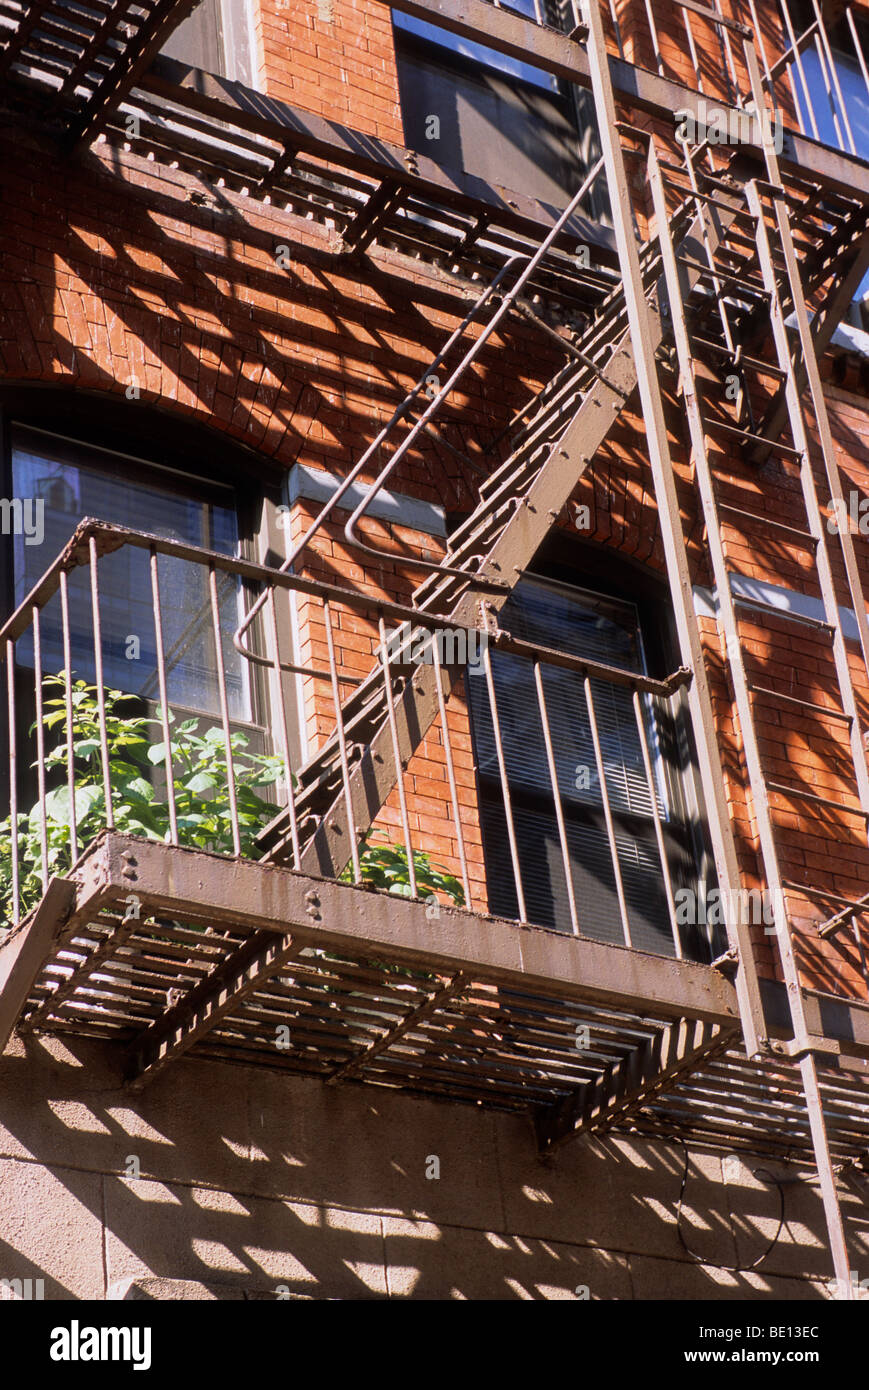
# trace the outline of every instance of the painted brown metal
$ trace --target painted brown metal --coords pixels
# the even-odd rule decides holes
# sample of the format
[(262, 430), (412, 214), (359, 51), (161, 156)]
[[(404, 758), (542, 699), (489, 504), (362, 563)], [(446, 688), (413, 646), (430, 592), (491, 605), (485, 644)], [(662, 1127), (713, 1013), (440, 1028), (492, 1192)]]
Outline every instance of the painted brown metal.
[(719, 1054), (736, 1042), (738, 1031), (688, 1019), (683, 1019), (667, 1026), (617, 1062), (609, 1064), (595, 1080), (548, 1112), (539, 1113), (535, 1123), (542, 1153), (551, 1153), (570, 1139), (621, 1125), (660, 1090), (677, 1078), (694, 1070), (699, 1063)]
[(44, 963), (59, 928), (72, 909), (75, 898), (75, 886), (69, 879), (53, 878), (49, 883), (42, 900), (32, 916), (7, 936), (0, 946), (0, 1053), (4, 1049), (19, 1017), (35, 980)]
[[(391, 7), (488, 46), (585, 88), (591, 87), (593, 61), (584, 43), (504, 8), (497, 8), (485, 0), (389, 0)], [(627, 106), (671, 123), (676, 112), (686, 112), (699, 119), (704, 99), (699, 91), (610, 55), (608, 63), (614, 95)], [(807, 177), (817, 178), (847, 194), (869, 200), (869, 162), (820, 144), (792, 130), (784, 131), (783, 164)], [(716, 104), (730, 119), (739, 120), (739, 110), (716, 98)], [(763, 156), (759, 145), (754, 152), (759, 161)]]

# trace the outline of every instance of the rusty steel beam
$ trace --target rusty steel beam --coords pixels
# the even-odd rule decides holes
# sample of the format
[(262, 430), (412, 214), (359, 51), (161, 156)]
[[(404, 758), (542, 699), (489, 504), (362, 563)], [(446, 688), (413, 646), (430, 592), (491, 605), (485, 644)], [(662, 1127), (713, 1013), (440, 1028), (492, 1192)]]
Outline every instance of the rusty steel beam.
[(75, 899), (76, 885), (67, 878), (51, 878), (41, 901), (34, 914), (0, 943), (0, 1054), (5, 1047), (39, 973), (51, 950), (54, 940), (71, 910)]
[[(382, 0), (392, 8), (482, 44), (587, 89), (592, 85), (591, 63), (585, 43), (485, 0)], [(630, 107), (672, 123), (675, 112), (690, 112), (702, 126), (700, 104), (709, 105), (701, 92), (610, 55), (609, 66), (615, 97)], [(817, 177), (847, 194), (869, 200), (869, 162), (826, 146), (788, 129), (784, 133), (783, 163), (805, 176)], [(715, 97), (715, 106), (733, 120), (739, 119), (738, 109)], [(760, 147), (742, 146), (759, 160), (763, 157)]]
[(253, 939), (246, 944), (248, 951), (219, 968), (186, 994), (158, 1020), (141, 1034), (128, 1054), (127, 1083), (131, 1089), (140, 1089), (181, 1056), (260, 987), (263, 978), (280, 971), (299, 955), (304, 946), (291, 936), (281, 939), (273, 934), (262, 949), (254, 948)]
[(389, 1049), (394, 1043), (431, 1017), (443, 1006), (463, 991), (469, 983), (468, 978), (460, 972), (451, 980), (445, 982), (422, 1003), (391, 1027), (384, 1035), (370, 1043), (358, 1054), (334, 1070), (325, 1080), (328, 1085), (353, 1078), (378, 1056)]
[(342, 255), (351, 256), (360, 256), (377, 237), (384, 220), (399, 207), (404, 196), (404, 189), (388, 179), (384, 179), (376, 191), (370, 195), (365, 205), (355, 216), (340, 238), (340, 250)]
[(621, 1124), (635, 1111), (682, 1075), (689, 1073), (700, 1064), (739, 1042), (739, 1030), (692, 1019), (682, 1019), (668, 1025), (623, 1058), (606, 1066), (598, 1077), (582, 1086), (554, 1106), (543, 1109), (535, 1116), (535, 1125), (541, 1154), (551, 1154), (569, 1140), (580, 1135), (602, 1131)]
[[(296, 944), (376, 958), (451, 977), (460, 973), (503, 986), (633, 1011), (649, 1010), (675, 1019), (688, 1015), (735, 1028), (739, 1018), (732, 984), (714, 967), (647, 954), (571, 935), (537, 929), (443, 905), (437, 920), (428, 916), (428, 904), (245, 859), (236, 860), (107, 831), (96, 839), (70, 874), (76, 888), (76, 915), (90, 902), (113, 897), (120, 903), (133, 893), (140, 899), (142, 914), (250, 930), (243, 957), (231, 956), (221, 971), (201, 984), (224, 988), (228, 972), (247, 967), (260, 947), (291, 936)], [(197, 1008), (206, 1003), (205, 989), (196, 999)]]
[[(8, 1037), (45, 962), (76, 935), (81, 925), (137, 896), (144, 916), (158, 915), (251, 932), (243, 947), (174, 1005), (133, 1050), (133, 1059), (148, 1035), (148, 1048), (180, 1030), (183, 1043), (197, 1027), (195, 1042), (209, 1031), (198, 1027), (212, 1001), (220, 1008), (223, 996), (249, 967), (262, 965), (268, 950), (294, 952), (306, 944), (353, 956), (370, 955), (447, 977), (475, 980), (548, 997), (619, 1010), (631, 1015), (697, 1019), (731, 1032), (738, 1028), (738, 1008), (734, 984), (714, 967), (668, 958), (445, 907), (435, 922), (427, 916), (427, 905), (337, 882), (327, 882), (272, 865), (222, 857), (105, 831), (85, 852), (67, 880), (59, 880), (27, 923), (0, 943), (0, 1021)], [(869, 1004), (807, 989), (804, 1000), (810, 1032), (830, 1039), (844, 1056), (869, 1060)], [(760, 983), (767, 1023), (771, 1036), (785, 1040), (792, 1034), (785, 987), (767, 979)]]
[[(436, 922), (427, 917), (427, 904), (317, 878), (269, 864), (231, 859), (105, 831), (84, 855), (71, 876), (76, 885), (77, 919), (89, 903), (122, 902), (133, 892), (141, 899), (144, 911), (182, 917), (193, 915), (214, 925), (243, 926), (269, 940), (276, 932), (341, 952), (386, 953), (390, 961), (454, 977), (458, 972), (516, 989), (540, 987), (563, 998), (679, 1018), (691, 1016), (728, 1028), (738, 1025), (738, 1010), (733, 982), (712, 966), (672, 959), (444, 906)], [(869, 1004), (807, 989), (807, 1022), (812, 1032), (841, 1042), (843, 1054), (869, 1058)], [(785, 1039), (792, 1035), (785, 987), (778, 981), (760, 982), (765, 1012), (772, 1036)]]

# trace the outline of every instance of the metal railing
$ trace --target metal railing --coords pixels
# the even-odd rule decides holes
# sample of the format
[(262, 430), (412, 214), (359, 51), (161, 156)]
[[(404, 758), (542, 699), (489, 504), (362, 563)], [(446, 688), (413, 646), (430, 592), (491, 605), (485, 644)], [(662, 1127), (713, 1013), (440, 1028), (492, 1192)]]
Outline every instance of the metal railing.
[[(537, 708), (524, 711), (529, 730), (537, 720), (569, 906), (565, 930), (584, 933), (584, 911), (573, 890), (573, 869), (564, 812), (564, 770), (559, 768), (546, 682), (554, 670), (571, 674), (585, 706), (625, 945), (634, 945), (611, 803), (614, 757), (600, 728), (600, 691), (620, 688), (633, 706), (641, 755), (633, 775), (643, 779), (676, 956), (683, 956), (650, 742), (650, 700), (667, 701), (691, 680), (684, 669), (663, 681), (493, 632), (453, 625), (403, 605), (138, 531), (86, 519), (33, 590), (0, 630), (0, 654), (5, 662), (8, 820), (0, 830), (8, 841), (9, 869), (4, 902), (8, 924), (20, 922), (53, 875), (67, 869), (101, 828), (131, 829), (129, 743), (144, 740), (153, 775), (152, 788), (137, 783), (133, 790), (158, 816), (149, 827), (144, 811), (136, 833), (232, 856), (261, 856), (259, 833), (274, 816), (285, 823), (283, 862), (298, 868), (312, 831), (299, 735), (304, 725), (309, 745), (337, 744), (341, 789), (350, 809), (350, 773), (363, 750), (345, 716), (347, 693), (362, 686), (385, 693), (397, 785), (398, 835), (411, 896), (422, 896), (417, 876), (428, 845), (414, 813), (413, 767), (402, 747), (397, 710), (403, 689), (422, 662), (434, 666), (444, 791), (442, 832), (454, 843), (460, 904), (485, 911), (480, 888), (475, 889), (465, 826), (476, 814), (466, 759), (464, 798), (448, 708), (455, 680), (473, 670), (497, 752), (498, 780), (505, 810), (519, 921), (529, 920), (493, 666), (505, 655), (522, 658), (532, 673)], [(118, 552), (144, 554), (151, 580), (149, 600), (155, 645), (153, 664), (159, 705), (135, 716), (149, 719), (153, 735), (137, 727), (128, 739), (117, 721), (118, 690), (107, 689), (102, 570)], [(218, 596), (222, 585), (258, 594), (260, 663), (269, 670), (268, 747), (253, 760), (244, 741), (245, 722), (234, 716), (227, 672), (232, 626)], [(166, 650), (166, 605), (159, 566), (168, 560), (195, 571), (202, 614), (183, 614), (185, 629), (201, 631), (203, 618), (212, 640), (207, 692), (195, 703), (212, 712), (179, 725), (173, 714), (173, 679), (183, 649)], [(212, 754), (208, 785), (192, 780), (184, 737), (202, 738), (202, 724)], [(306, 659), (281, 660), (279, 639), (292, 629), (301, 607)], [(358, 884), (366, 880), (364, 835), (348, 844), (346, 876)], [(73, 663), (87, 648), (95, 683), (86, 687)], [(216, 796), (220, 798), (220, 825), (202, 829)], [(371, 674), (360, 677), (360, 645), (370, 652)], [(249, 774), (266, 761), (269, 769), (259, 782)], [(57, 700), (46, 707), (46, 682), (51, 682)]]
[[(752, 90), (741, 56), (740, 37), (753, 36), (763, 70), (764, 87), (773, 109), (794, 118), (801, 134), (869, 161), (869, 14), (857, 4), (844, 4), (831, 25), (820, 0), (733, 0), (659, 0), (634, 0), (630, 5), (617, 5), (615, 0), (570, 0), (575, 36), (581, 40), (587, 23), (585, 5), (599, 4), (610, 51), (623, 60), (739, 108), (749, 105)], [(538, 3), (513, 7), (542, 26), (559, 23), (554, 11)]]

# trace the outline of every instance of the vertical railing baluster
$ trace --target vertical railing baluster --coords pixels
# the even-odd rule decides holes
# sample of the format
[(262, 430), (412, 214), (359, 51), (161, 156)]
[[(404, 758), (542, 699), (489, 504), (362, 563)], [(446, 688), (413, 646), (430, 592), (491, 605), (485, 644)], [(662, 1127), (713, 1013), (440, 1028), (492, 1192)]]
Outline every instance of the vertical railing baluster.
[(384, 619), (381, 614), (378, 619), (378, 625), (380, 648), (380, 658), (383, 669), (386, 706), (396, 772), (396, 788), (398, 796), (402, 828), (405, 839), (408, 866), (409, 884), (413, 898), (418, 896), (405, 786), (404, 765), (400, 749), (391, 678), (389, 653)]
[(74, 863), (78, 856), (77, 822), (75, 800), (75, 782), (73, 717), (71, 646), (69, 610), (68, 579), (66, 571), (62, 570), (59, 577), (62, 621), (62, 639), (65, 682), (67, 786), (69, 799), (70, 862)]
[(657, 793), (639, 691), (633, 690), (633, 702), (652, 813), (658, 850), (675, 950), (677, 959), (683, 959), (683, 953), (676, 915), (674, 895), (666, 848), (658, 805)]
[(583, 683), (601, 793), (602, 804), (613, 867), (617, 895), (625, 942), (629, 948), (633, 945), (616, 840), (598, 728), (590, 679), (586, 676)]
[(356, 837), (355, 818), (353, 807), (346, 739), (340, 693), (340, 687), (335, 656), (331, 612), (331, 608), (328, 599), (323, 599), (324, 621), (334, 708), (343, 788), (347, 817), (347, 822), (354, 882), (358, 884), (362, 879), (360, 861)]
[(225, 671), (220, 624), (220, 613), (217, 586), (216, 570), (213, 564), (209, 564), (209, 588), (219, 701), (222, 726), (226, 750), (227, 786), (231, 824), (234, 856), (239, 857), (241, 853), (240, 833), (232, 745), (232, 736), (229, 717)]
[(559, 787), (557, 766), (554, 754), (543, 683), (540, 660), (534, 659), (534, 674), (539, 713), (541, 721), (560, 841), (571, 923), (574, 935), (581, 935), (576, 905), (562, 800)]
[[(658, 33), (651, 5), (650, 0), (645, 0), (645, 6), (648, 23), (658, 74), (663, 77), (665, 73), (664, 65), (659, 43)], [(598, 0), (590, 0), (591, 3), (598, 3)]]
[(774, 83), (761, 23), (757, 11), (755, 0), (748, 0), (750, 15), (752, 22), (750, 26), (753, 30), (757, 47), (761, 57), (771, 98), (775, 105)]
[[(802, 53), (797, 43), (797, 39), (792, 21), (788, 0), (780, 0), (781, 8), (788, 33), (789, 42), (794, 51), (794, 58), (799, 76), (813, 137), (816, 141), (820, 139), (817, 122), (802, 59)], [(792, 83), (795, 97), (796, 97), (796, 85)]]
[(836, 106), (832, 84), (824, 51), (819, 33), (815, 33), (814, 43), (819, 69), (827, 99), (827, 106), (832, 117), (835, 139), (840, 149), (844, 150), (845, 146)]
[(89, 552), (91, 576), (91, 597), (92, 619), (100, 744), (103, 769), (103, 781), (105, 804), (106, 825), (109, 830), (114, 828), (105, 698), (98, 574), (98, 556), (95, 536), (89, 537)]
[[(723, 46), (732, 86), (730, 96), (737, 104), (740, 100), (741, 84), (738, 75), (731, 42), (729, 28), (725, 23), (714, 26), (718, 31), (719, 41)], [(715, 11), (720, 17), (724, 18), (721, 6), (720, 0), (712, 0)]]
[[(472, 906), (472, 900), (461, 816), (458, 798), (453, 755), (447, 719), (447, 712), (444, 694), (441, 662), (437, 642), (433, 642), (434, 673), (440, 717), (443, 734), (445, 757), (454, 823), (456, 828), (457, 842), (465, 900), (465, 907), (470, 910)], [(469, 670), (466, 679), (470, 678)]]
[[(617, 48), (621, 59), (625, 60), (625, 51), (615, 4), (615, 0), (609, 0), (609, 6)], [(576, 0), (574, 0), (575, 6), (576, 9)]]
[(15, 690), (15, 642), (7, 639), (6, 648), (8, 714), (10, 810), (10, 826), (12, 898), (12, 924), (17, 925), (21, 919), (20, 858), (18, 815), (16, 709)]
[(484, 648), (484, 666), (500, 780), (506, 820), (512, 867), (517, 896), (518, 918), (521, 922), (528, 922), (527, 913), (521, 875), (510, 791), (503, 748), (489, 648), (487, 644)]
[(40, 845), (43, 892), (47, 888), (49, 875), (46, 798), (45, 739), (43, 697), (43, 678), (41, 640), (41, 624), (39, 605), (34, 604), (32, 608), (34, 651), (34, 683), (36, 722), (37, 772), (39, 803)]
[(278, 715), (280, 736), (287, 788), (287, 809), (289, 814), (294, 867), (300, 867), (301, 855), (293, 783), (293, 773), (289, 742), (289, 734), (283, 694), (283, 686), (276, 607), (275, 587), (272, 583), (268, 589), (268, 602), (274, 659), (273, 703)]
[(705, 92), (699, 56), (694, 37), (693, 28), (690, 19), (690, 13), (682, 8), (681, 13), (688, 43), (690, 55), (695, 74), (697, 89), (701, 94)]
[(869, 95), (869, 68), (853, 15), (853, 6), (848, 5), (845, 11), (856, 54), (866, 87)]
[(150, 551), (150, 563), (152, 598), (152, 612), (155, 634), (158, 684), (161, 706), (161, 723), (163, 732), (170, 834), (170, 843), (177, 847), (179, 843), (174, 781), (174, 764), (172, 755), (162, 616), (158, 566), (158, 552), (153, 546)]
[[(836, 100), (841, 111), (842, 119), (851, 149), (851, 153), (856, 155), (857, 151), (832, 49), (829, 40), (823, 16), (817, 0), (812, 0), (814, 11), (818, 25), (819, 39), (819, 55), (822, 48), (829, 66), (830, 78), (832, 82)], [(836, 129), (843, 150), (844, 146), (837, 122)], [(836, 116), (835, 105), (830, 97), (833, 109), (834, 121)]]

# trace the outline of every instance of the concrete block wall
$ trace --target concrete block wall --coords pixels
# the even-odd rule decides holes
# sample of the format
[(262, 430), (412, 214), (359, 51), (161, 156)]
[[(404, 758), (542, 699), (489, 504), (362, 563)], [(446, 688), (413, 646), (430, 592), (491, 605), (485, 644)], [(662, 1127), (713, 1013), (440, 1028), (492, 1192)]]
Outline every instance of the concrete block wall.
[[(118, 1051), (81, 1038), (14, 1040), (0, 1060), (0, 1279), (42, 1279), (48, 1299), (313, 1297), (320, 1299), (826, 1299), (832, 1278), (817, 1187), (773, 1161), (691, 1152), (680, 1224), (675, 1221), (686, 1161), (683, 1147), (616, 1136), (577, 1142), (549, 1164), (538, 1160), (527, 1119), (427, 1100), (367, 1085), (333, 1087), (271, 1071), (187, 1058), (137, 1096), (122, 1089)], [(848, 1237), (859, 1269), (869, 1256), (865, 1187), (855, 1180), (844, 1188)], [(785, 1223), (759, 1269), (749, 1269), (777, 1235), (782, 1191)]]

